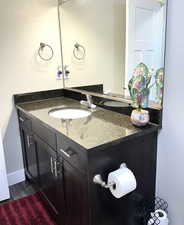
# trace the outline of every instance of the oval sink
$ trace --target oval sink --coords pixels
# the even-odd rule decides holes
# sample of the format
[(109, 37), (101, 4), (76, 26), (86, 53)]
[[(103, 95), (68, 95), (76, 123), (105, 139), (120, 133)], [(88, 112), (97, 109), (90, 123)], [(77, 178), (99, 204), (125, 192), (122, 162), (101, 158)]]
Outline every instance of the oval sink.
[(103, 102), (104, 107), (105, 106), (112, 107), (128, 107), (129, 105), (130, 104), (126, 103), (115, 101), (107, 101)]
[(76, 108), (56, 108), (58, 109), (54, 109), (50, 111), (49, 112), (49, 116), (56, 118), (63, 119), (75, 119), (87, 117), (92, 113), (88, 110)]

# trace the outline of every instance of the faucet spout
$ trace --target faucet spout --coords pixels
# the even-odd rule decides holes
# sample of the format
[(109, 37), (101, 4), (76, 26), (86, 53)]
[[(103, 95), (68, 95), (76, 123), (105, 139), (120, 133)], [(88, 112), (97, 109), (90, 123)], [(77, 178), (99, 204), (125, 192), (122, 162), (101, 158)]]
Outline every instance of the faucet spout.
[(92, 104), (93, 104), (92, 101), (92, 96), (88, 94), (86, 94), (86, 96), (87, 102), (90, 108), (91, 108)]
[(87, 101), (81, 100), (83, 101), (80, 101), (81, 104), (86, 106), (91, 109), (95, 109), (96, 107), (96, 105), (94, 105), (92, 100), (92, 96), (88, 94), (86, 94), (86, 97)]

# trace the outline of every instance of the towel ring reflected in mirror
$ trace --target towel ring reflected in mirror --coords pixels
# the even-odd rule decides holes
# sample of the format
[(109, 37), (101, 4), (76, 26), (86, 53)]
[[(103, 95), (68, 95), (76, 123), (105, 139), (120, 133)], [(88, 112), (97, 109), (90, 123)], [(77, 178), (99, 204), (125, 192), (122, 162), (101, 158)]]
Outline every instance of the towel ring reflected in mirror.
[[(45, 61), (49, 61), (53, 58), (54, 54), (53, 48), (49, 45), (44, 43), (40, 43), (40, 46), (38, 50), (38, 54), (41, 59)], [(50, 50), (50, 53), (48, 57), (44, 57), (43, 54), (43, 52), (46, 47)]]
[(83, 46), (78, 43), (77, 42), (74, 46), (73, 54), (76, 59), (79, 60), (84, 60), (86, 55), (86, 51), (84, 46)]

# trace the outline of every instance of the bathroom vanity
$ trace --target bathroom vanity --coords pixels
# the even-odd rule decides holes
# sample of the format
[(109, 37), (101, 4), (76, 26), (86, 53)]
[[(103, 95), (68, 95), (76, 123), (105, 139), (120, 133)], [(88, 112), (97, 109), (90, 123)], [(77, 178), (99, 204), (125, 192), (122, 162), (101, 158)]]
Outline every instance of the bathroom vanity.
[[(48, 114), (53, 109), (66, 107), (71, 108), (86, 109), (86, 107), (80, 104), (80, 100), (85, 100), (85, 95), (67, 90), (63, 89), (55, 90), (24, 94), (14, 96), (15, 103), (17, 108), (26, 178), (30, 180), (42, 195), (45, 203), (50, 209), (58, 224), (65, 225), (139, 225), (143, 224), (142, 211), (144, 204), (153, 200), (155, 195), (156, 162), (158, 125), (149, 123), (145, 128), (138, 128), (132, 125), (129, 116), (122, 113), (115, 112), (98, 106), (92, 110), (88, 117), (76, 119), (62, 119), (54, 118)], [(115, 198), (110, 191), (93, 182), (93, 179), (96, 174), (100, 174), (105, 182), (109, 173), (119, 168), (121, 163), (126, 163), (127, 167), (131, 169), (135, 176), (137, 181), (137, 186), (136, 190), (125, 196), (119, 199)]]

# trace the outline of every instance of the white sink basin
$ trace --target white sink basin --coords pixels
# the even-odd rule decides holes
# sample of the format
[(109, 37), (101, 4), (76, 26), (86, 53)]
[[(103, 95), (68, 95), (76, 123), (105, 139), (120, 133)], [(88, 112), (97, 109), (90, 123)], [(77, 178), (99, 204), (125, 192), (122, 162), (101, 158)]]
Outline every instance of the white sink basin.
[(57, 109), (54, 109), (50, 111), (49, 112), (49, 116), (56, 118), (63, 119), (75, 119), (87, 117), (92, 113), (88, 110), (76, 108), (61, 108)]

